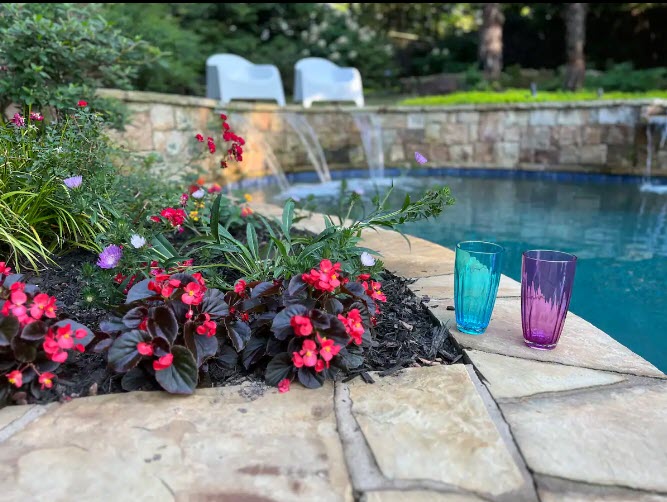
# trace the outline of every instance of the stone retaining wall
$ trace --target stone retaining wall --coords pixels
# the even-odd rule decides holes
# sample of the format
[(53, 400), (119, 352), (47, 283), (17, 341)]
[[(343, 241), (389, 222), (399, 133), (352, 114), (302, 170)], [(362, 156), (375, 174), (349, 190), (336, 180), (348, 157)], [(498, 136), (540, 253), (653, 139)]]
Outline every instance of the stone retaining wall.
[[(388, 167), (415, 168), (414, 152), (418, 151), (428, 158), (427, 167), (462, 167), (565, 171), (641, 175), (645, 173), (647, 156), (646, 119), (649, 115), (664, 114), (667, 107), (666, 100), (604, 101), (593, 102), (498, 105), (473, 105), (438, 107), (368, 107), (362, 111), (375, 113), (381, 126), (385, 163)], [(224, 108), (234, 129), (247, 139), (244, 156), (243, 176), (254, 177), (270, 174), (265, 165), (268, 143), (286, 173), (312, 169), (307, 154), (297, 135), (284, 119), (287, 113), (304, 114), (319, 138), (331, 169), (365, 168), (367, 164), (360, 136), (352, 114), (359, 109), (336, 106), (317, 107), (307, 110), (297, 106), (278, 107), (270, 104), (232, 104)], [(131, 122), (124, 133), (113, 133), (114, 137), (131, 151), (144, 154), (154, 151), (160, 154), (168, 175), (181, 174), (200, 164), (215, 178), (221, 177), (216, 158), (201, 153), (207, 149), (193, 138), (198, 132), (219, 138), (218, 102), (209, 99), (152, 93), (103, 90), (104, 95), (117, 97), (126, 103), (132, 113)], [(656, 149), (653, 155), (653, 175), (667, 176), (667, 149)], [(226, 171), (227, 179), (238, 178), (238, 172)]]

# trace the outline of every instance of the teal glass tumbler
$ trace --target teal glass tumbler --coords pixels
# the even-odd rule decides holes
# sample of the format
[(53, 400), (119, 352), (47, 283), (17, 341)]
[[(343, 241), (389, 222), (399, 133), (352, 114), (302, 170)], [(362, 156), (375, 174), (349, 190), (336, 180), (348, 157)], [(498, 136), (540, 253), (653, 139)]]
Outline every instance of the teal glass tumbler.
[(455, 313), (457, 328), (464, 333), (475, 335), (484, 333), (489, 323), (496, 299), (500, 279), (502, 259), (504, 248), (497, 244), (481, 241), (465, 241), (457, 244), (456, 251), (454, 281), (454, 291)]

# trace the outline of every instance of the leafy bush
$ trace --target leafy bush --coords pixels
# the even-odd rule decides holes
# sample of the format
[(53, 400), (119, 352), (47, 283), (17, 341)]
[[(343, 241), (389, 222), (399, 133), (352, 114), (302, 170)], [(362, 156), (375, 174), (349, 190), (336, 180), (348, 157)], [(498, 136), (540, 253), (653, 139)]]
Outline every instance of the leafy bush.
[(611, 66), (603, 72), (587, 72), (585, 83), (586, 87), (593, 88), (601, 88), (605, 90), (628, 92), (649, 92), (653, 89), (663, 89), (667, 88), (667, 68), (634, 69), (631, 63), (624, 63)]
[(0, 111), (4, 112), (11, 103), (19, 104), (25, 107), (24, 115), (31, 106), (39, 109), (46, 114), (54, 109), (67, 108), (83, 96), (99, 109), (109, 107), (104, 101), (94, 97), (94, 90), (99, 87), (129, 88), (139, 69), (144, 65), (160, 56), (160, 51), (137, 38), (132, 39), (122, 35), (100, 16), (99, 4), (57, 4), (5, 3), (0, 5), (0, 31), (4, 34), (0, 40), (0, 64), (2, 71), (0, 82)]
[(17, 112), (12, 120), (0, 127), (0, 212), (3, 223), (0, 232), (0, 248), (8, 247), (9, 259), (17, 266), (23, 258), (35, 268), (38, 258), (49, 259), (49, 253), (76, 246), (92, 250), (97, 249), (96, 237), (109, 223), (108, 218), (114, 211), (111, 201), (114, 185), (115, 171), (111, 161), (112, 148), (103, 132), (104, 123), (100, 115), (91, 113), (85, 101), (80, 101), (78, 106), (70, 109), (61, 121), (48, 124), (39, 112), (30, 112), (26, 118)]
[(43, 390), (52, 388), (57, 368), (68, 359), (72, 352), (83, 352), (93, 338), (93, 334), (87, 327), (72, 320), (59, 318), (57, 314), (56, 298), (43, 293), (39, 293), (37, 287), (20, 282), (23, 276), (19, 274), (11, 274), (11, 270), (4, 262), (0, 262), (0, 371), (4, 377), (0, 379), (0, 407), (5, 406), (11, 397), (14, 401), (25, 403), (26, 391), (38, 398)]

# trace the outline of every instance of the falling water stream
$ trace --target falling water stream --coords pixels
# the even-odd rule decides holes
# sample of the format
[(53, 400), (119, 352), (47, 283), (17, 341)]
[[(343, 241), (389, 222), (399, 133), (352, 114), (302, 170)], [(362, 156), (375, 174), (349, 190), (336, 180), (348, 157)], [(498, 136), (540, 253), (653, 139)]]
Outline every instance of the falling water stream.
[(331, 182), (331, 176), (325, 156), (324, 152), (316, 133), (304, 115), (300, 115), (292, 112), (283, 113), (285, 120), (296, 133), (305, 149), (310, 161), (316, 172), (321, 183)]
[(380, 179), (384, 177), (384, 155), (381, 124), (378, 115), (371, 113), (364, 112), (353, 114), (355, 124), (360, 132), (363, 147), (367, 161), (369, 172), (370, 179)]
[(667, 185), (661, 185), (652, 183), (651, 178), (651, 172), (653, 157), (653, 127), (659, 134), (659, 138), (658, 149), (663, 148), (667, 139), (667, 116), (653, 116), (649, 118), (646, 128), (647, 142), (647, 155), (646, 172), (641, 187), (641, 191), (659, 193), (667, 193)]

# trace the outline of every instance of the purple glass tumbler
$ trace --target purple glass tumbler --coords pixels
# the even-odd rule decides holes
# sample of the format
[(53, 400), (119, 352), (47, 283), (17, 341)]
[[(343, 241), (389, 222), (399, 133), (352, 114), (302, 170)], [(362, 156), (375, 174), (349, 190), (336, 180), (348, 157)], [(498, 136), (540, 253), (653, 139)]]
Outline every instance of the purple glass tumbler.
[(523, 334), (525, 343), (530, 347), (537, 349), (547, 350), (554, 349), (560, 337), (569, 306), (574, 279), (577, 257), (571, 254), (557, 251), (543, 250), (531, 250), (523, 253), (522, 260), (521, 295), (521, 306)]

